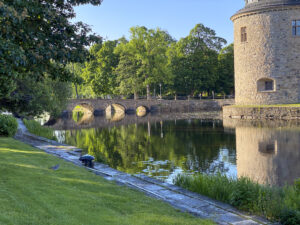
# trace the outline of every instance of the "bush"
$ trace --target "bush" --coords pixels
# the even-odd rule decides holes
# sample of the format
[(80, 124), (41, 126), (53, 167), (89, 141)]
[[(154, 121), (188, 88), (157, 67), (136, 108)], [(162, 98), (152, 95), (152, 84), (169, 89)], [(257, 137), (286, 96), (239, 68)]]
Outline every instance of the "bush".
[(230, 204), (236, 208), (256, 214), (264, 216), (269, 219), (280, 221), (283, 224), (299, 224), (300, 196), (300, 180), (295, 181), (294, 185), (282, 187), (273, 187), (259, 184), (251, 181), (250, 179), (246, 178), (233, 179), (221, 174), (213, 175), (198, 174), (193, 176), (183, 175), (177, 176), (174, 181), (176, 185), (223, 202)]
[(18, 125), (17, 121), (13, 116), (5, 115), (0, 114), (0, 136), (6, 136), (10, 137), (15, 135), (17, 131), (18, 127)]
[(42, 126), (39, 122), (32, 120), (28, 120), (24, 119), (23, 121), (25, 125), (29, 132), (38, 136), (44, 137), (48, 139), (57, 141), (57, 139), (55, 135), (54, 134), (54, 130), (48, 127), (46, 127)]

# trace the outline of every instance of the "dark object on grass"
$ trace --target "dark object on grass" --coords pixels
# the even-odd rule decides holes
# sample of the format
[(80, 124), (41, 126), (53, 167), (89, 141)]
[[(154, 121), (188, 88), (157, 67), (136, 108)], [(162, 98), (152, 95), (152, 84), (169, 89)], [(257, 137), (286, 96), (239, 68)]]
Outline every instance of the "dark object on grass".
[(52, 167), (49, 168), (53, 170), (58, 170), (60, 166), (58, 163), (57, 165), (56, 165)]
[(83, 166), (89, 166), (87, 167), (93, 168), (94, 166), (93, 160), (96, 159), (92, 156), (87, 154), (82, 156), (78, 159), (85, 165)]

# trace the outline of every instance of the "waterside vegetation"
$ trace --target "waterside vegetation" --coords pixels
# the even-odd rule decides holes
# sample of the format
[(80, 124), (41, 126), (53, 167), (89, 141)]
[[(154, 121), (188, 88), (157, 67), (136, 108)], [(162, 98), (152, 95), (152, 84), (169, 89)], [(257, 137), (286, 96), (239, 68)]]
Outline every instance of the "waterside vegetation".
[(29, 132), (38, 136), (40, 136), (48, 139), (57, 141), (57, 139), (52, 128), (43, 126), (38, 122), (34, 120), (30, 120), (24, 119), (23, 121), (25, 125)]
[[(47, 154), (11, 138), (0, 138), (0, 156), (1, 160), (0, 165), (0, 224), (12, 224), (16, 225), (31, 224), (56, 225), (100, 224), (103, 225), (130, 225), (135, 224), (150, 225), (154, 224), (159, 225), (178, 224), (194, 225), (203, 224), (212, 224), (212, 222), (193, 217), (191, 215), (179, 212), (168, 205), (162, 202), (146, 196), (142, 193), (136, 191), (123, 186), (119, 186), (100, 177), (93, 174), (82, 168), (77, 167), (63, 160)], [(58, 164), (60, 165), (58, 170), (55, 171), (48, 168)]]
[(175, 178), (175, 184), (191, 191), (196, 192), (220, 201), (230, 204), (238, 209), (262, 216), (272, 220), (279, 221), (283, 224), (292, 225), (300, 224), (300, 179), (296, 180), (294, 185), (281, 187), (273, 187), (259, 184), (254, 182), (247, 178), (242, 177), (237, 179), (230, 178), (224, 175), (218, 174), (214, 176), (202, 174), (201, 174), (191, 176), (187, 175), (180, 175)]

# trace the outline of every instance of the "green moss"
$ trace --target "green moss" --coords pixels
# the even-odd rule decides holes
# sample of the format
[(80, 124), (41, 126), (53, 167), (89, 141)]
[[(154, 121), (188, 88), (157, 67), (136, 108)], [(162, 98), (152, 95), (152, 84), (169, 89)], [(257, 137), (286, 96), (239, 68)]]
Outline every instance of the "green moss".
[(46, 127), (42, 126), (39, 122), (32, 120), (28, 120), (24, 119), (23, 121), (25, 125), (29, 132), (38, 136), (44, 137), (48, 139), (57, 141), (57, 139), (55, 135), (54, 134), (54, 130), (48, 127)]
[[(179, 212), (167, 204), (149, 197), (144, 194), (126, 187), (117, 185), (91, 173), (83, 168), (77, 167), (72, 164), (43, 152), (10, 138), (0, 138), (0, 145), (0, 224), (13, 225), (33, 224), (54, 225), (76, 225), (80, 224), (107, 225), (131, 225), (135, 224), (142, 225), (176, 225), (187, 225), (212, 224), (212, 222), (199, 219), (187, 214)], [(56, 172), (47, 168), (59, 164), (61, 165)]]

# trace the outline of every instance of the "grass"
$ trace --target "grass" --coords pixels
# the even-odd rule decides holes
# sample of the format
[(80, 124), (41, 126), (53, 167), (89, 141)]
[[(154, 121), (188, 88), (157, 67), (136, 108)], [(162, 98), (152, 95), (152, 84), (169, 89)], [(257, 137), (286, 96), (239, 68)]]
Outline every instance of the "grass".
[(300, 103), (298, 104), (283, 104), (267, 105), (233, 105), (229, 107), (245, 108), (263, 108), (278, 107), (284, 108), (289, 107), (300, 107)]
[(289, 225), (296, 224), (300, 224), (300, 179), (297, 180), (293, 186), (286, 186), (281, 188), (261, 185), (251, 181), (247, 178), (231, 179), (226, 176), (218, 174), (214, 176), (200, 174), (195, 176), (180, 175), (176, 177), (175, 181), (176, 185), (207, 196), (220, 201), (230, 204), (239, 209), (255, 214), (260, 215), (272, 220), (281, 221), (283, 225), (286, 221), (285, 216), (289, 219), (294, 219), (297, 223), (288, 222)]
[(50, 129), (52, 128), (42, 126), (40, 123), (34, 120), (28, 120), (24, 119), (23, 121), (26, 127), (30, 133), (43, 137), (44, 137), (48, 139), (57, 141), (57, 139), (54, 133), (53, 129)]
[[(168, 205), (158, 200), (153, 199), (140, 192), (130, 189), (124, 186), (119, 186), (89, 172), (83, 168), (77, 167), (72, 164), (43, 152), (10, 138), (0, 138), (0, 225), (22, 225), (26, 224), (37, 225), (140, 225), (167, 225), (172, 224), (185, 225), (212, 224), (212, 222), (196, 218), (188, 214), (182, 213)], [(60, 168), (56, 171), (48, 169), (50, 167), (60, 163)]]

